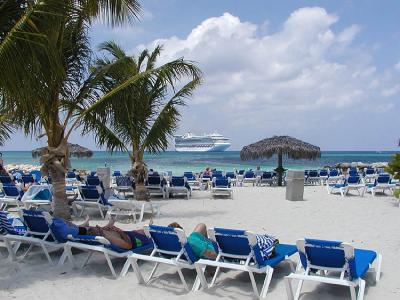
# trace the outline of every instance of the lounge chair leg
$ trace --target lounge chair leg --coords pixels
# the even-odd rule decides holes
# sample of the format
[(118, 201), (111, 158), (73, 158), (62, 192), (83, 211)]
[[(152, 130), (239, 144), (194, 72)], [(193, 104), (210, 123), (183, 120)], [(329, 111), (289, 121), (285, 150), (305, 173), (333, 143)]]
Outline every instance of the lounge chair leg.
[(287, 293), (288, 300), (293, 300), (294, 298), (293, 292), (291, 284), (291, 279), (287, 277), (284, 280), (286, 289), (286, 293)]
[(182, 272), (180, 268), (178, 268), (177, 271), (181, 280), (182, 283), (185, 289), (185, 290), (189, 292), (190, 291), (185, 279)]
[[(21, 261), (25, 259), (25, 258), (34, 246), (35, 245), (31, 244), (30, 245), (26, 252), (22, 255), (21, 260)], [(16, 257), (15, 255), (15, 259), (16, 261)]]
[(64, 250), (61, 256), (57, 265), (58, 266), (60, 267), (61, 266), (64, 264), (68, 256), (67, 252)]
[(131, 258), (131, 262), (132, 268), (133, 268), (139, 284), (143, 284), (145, 282), (139, 267), (137, 261), (136, 257), (135, 259), (134, 257), (132, 260)]
[(42, 244), (41, 247), (46, 257), (51, 265), (53, 265), (53, 262), (46, 247), (44, 247), (46, 246)]
[(109, 267), (111, 271), (112, 275), (113, 273), (114, 278), (117, 278), (117, 276), (113, 266), (110, 258), (108, 254), (106, 253), (104, 253), (106, 259)]
[(4, 239), (5, 244), (9, 254), (10, 259), (12, 260), (10, 261), (15, 261), (17, 260), (16, 255), (16, 250), (15, 252), (9, 240), (8, 239)]
[(77, 266), (74, 258), (72, 252), (71, 247), (70, 247), (66, 245), (64, 247), (64, 251), (69, 259), (71, 264), (73, 268), (77, 268)]
[(150, 274), (150, 275), (147, 280), (146, 283), (147, 285), (153, 277), (159, 265), (159, 263), (156, 263)]
[(354, 286), (350, 286), (351, 299), (353, 300), (357, 300), (356, 299), (355, 287)]
[(256, 283), (254, 276), (254, 274), (250, 271), (248, 271), (250, 278), (253, 290), (253, 291), (255, 295), (259, 300), (260, 296)]
[(199, 290), (200, 286), (200, 283), (203, 289), (208, 289), (208, 287), (209, 287), (204, 273), (206, 268), (207, 267), (200, 266), (202, 265), (195, 264), (195, 268), (196, 268), (197, 275), (196, 279), (198, 279), (198, 283), (199, 283), (197, 287), (195, 289), (195, 285), (193, 288), (193, 291), (195, 291)]
[(220, 269), (220, 267), (217, 267), (214, 275), (211, 282), (210, 287), (211, 287), (215, 284), (217, 276), (218, 276)]
[(272, 277), (274, 270), (272, 267), (268, 266), (267, 267), (266, 275), (263, 287), (261, 293), (261, 298), (262, 298), (266, 297), (268, 290)]
[(382, 255), (380, 254), (378, 254), (377, 260), (376, 264), (377, 264), (375, 271), (376, 275), (375, 273), (375, 281), (378, 282), (379, 282), (380, 278), (381, 269), (382, 259)]
[(363, 279), (359, 279), (359, 287), (358, 291), (357, 300), (363, 300), (364, 296), (365, 286), (365, 281)]
[(128, 272), (131, 265), (131, 259), (128, 257), (121, 271), (120, 276), (121, 277), (125, 277)]
[(91, 252), (90, 250), (86, 258), (81, 267), (82, 268), (84, 268), (88, 263), (93, 254), (92, 250)]

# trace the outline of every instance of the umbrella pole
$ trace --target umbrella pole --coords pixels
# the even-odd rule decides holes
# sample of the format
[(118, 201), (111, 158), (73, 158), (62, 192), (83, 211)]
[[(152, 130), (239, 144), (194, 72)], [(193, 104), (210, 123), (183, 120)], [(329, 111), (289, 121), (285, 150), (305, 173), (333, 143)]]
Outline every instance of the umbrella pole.
[(282, 174), (283, 176), (282, 171), (283, 166), (282, 159), (282, 154), (283, 153), (279, 152), (278, 157), (278, 186), (282, 186)]

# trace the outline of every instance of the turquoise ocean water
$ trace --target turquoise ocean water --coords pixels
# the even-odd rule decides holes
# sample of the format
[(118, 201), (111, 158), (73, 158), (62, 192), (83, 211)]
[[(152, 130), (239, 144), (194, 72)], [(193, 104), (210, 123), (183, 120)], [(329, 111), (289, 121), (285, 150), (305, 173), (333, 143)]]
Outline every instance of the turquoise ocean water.
[[(244, 169), (255, 168), (258, 164), (265, 170), (269, 170), (275, 168), (277, 163), (277, 157), (273, 157), (268, 159), (244, 162), (240, 160), (239, 151), (214, 152), (202, 153), (186, 153), (170, 151), (155, 155), (145, 154), (145, 161), (149, 168), (160, 171), (171, 171), (175, 174), (181, 174), (185, 171), (193, 171), (198, 172), (203, 170), (208, 167), (226, 171), (237, 169)], [(323, 151), (321, 157), (315, 161), (303, 160), (293, 160), (284, 158), (284, 167), (290, 169), (308, 169), (319, 168), (328, 165), (333, 165), (340, 162), (350, 162), (359, 161), (367, 163), (390, 161), (395, 152), (383, 151), (385, 152), (365, 151)], [(72, 168), (81, 169), (94, 170), (98, 167), (103, 167), (106, 165), (113, 170), (127, 171), (131, 165), (127, 155), (123, 153), (116, 153), (112, 154), (102, 151), (97, 151), (91, 158), (71, 159)], [(3, 151), (3, 159), (5, 164), (15, 163), (18, 164), (28, 164), (39, 165), (39, 160), (32, 158), (30, 151)]]

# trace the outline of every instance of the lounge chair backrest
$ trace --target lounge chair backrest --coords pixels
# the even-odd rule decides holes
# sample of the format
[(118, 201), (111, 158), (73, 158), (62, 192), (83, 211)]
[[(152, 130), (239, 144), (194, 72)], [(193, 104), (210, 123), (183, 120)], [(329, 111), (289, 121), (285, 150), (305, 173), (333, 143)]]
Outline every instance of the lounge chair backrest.
[(238, 174), (241, 175), (243, 175), (245, 172), (245, 170), (239, 170)]
[(83, 200), (88, 201), (99, 201), (100, 197), (101, 198), (96, 186), (83, 186), (85, 187), (80, 187), (80, 192), (83, 199)]
[(320, 169), (322, 170), (319, 170), (319, 176), (328, 176), (328, 171), (324, 169)]
[(144, 226), (144, 231), (147, 237), (153, 241), (155, 251), (162, 254), (174, 256), (178, 259), (182, 258), (187, 260), (191, 264), (196, 261), (196, 257), (186, 238), (185, 232), (181, 229), (163, 226), (152, 225), (148, 226)]
[(87, 185), (94, 186), (101, 186), (101, 182), (99, 178), (100, 177), (94, 176), (87, 176), (86, 181)]
[(121, 172), (117, 170), (115, 171), (114, 171), (112, 176), (117, 177), (122, 176)]
[(308, 172), (308, 176), (311, 177), (318, 177), (319, 175), (318, 176), (318, 171), (316, 170), (311, 170)]
[(25, 184), (29, 183), (33, 183), (35, 181), (32, 175), (23, 175), (22, 178), (23, 183)]
[(349, 176), (347, 180), (347, 183), (350, 184), (356, 184), (360, 183), (360, 176), (356, 175), (358, 176)]
[(173, 176), (171, 180), (171, 186), (177, 187), (181, 187), (185, 186), (185, 181), (184, 177), (179, 177)]
[(223, 177), (223, 172), (221, 171), (216, 171), (212, 172), (212, 177), (214, 177), (218, 178)]
[(298, 240), (296, 244), (300, 255), (301, 262), (305, 270), (307, 268), (322, 270), (329, 270), (333, 271), (346, 272), (351, 278), (356, 279), (362, 270), (357, 271), (354, 256), (354, 249), (351, 245), (337, 241), (331, 241), (311, 239), (304, 239), (302, 240)]
[[(13, 222), (15, 218), (10, 218), (8, 213), (4, 211), (0, 211), (0, 231), (4, 231), (6, 233), (13, 235), (21, 235), (25, 234), (26, 230), (26, 228), (22, 222), (17, 222), (20, 224), (13, 224)], [(19, 218), (18, 221), (20, 221)]]
[(338, 170), (334, 169), (333, 169), (329, 171), (329, 176), (331, 177), (335, 177), (339, 175), (339, 174)]
[(49, 240), (53, 240), (49, 226), (46, 220), (43, 215), (41, 210), (29, 210), (23, 209), (22, 212), (22, 218), (24, 222), (27, 227), (28, 231), (31, 235), (38, 236)]
[(214, 185), (214, 187), (226, 187), (226, 188), (230, 187), (230, 184), (228, 178), (215, 178)]
[(367, 175), (371, 175), (375, 174), (375, 170), (371, 168), (367, 168), (369, 169), (366, 169), (365, 174)]
[(379, 175), (377, 179), (376, 180), (378, 184), (386, 184), (390, 183), (390, 175), (384, 174), (383, 175)]
[(246, 178), (254, 178), (254, 172), (250, 171), (247, 171), (244, 176)]
[(309, 173), (309, 170), (304, 170), (304, 174), (306, 178), (307, 177)]
[(30, 173), (30, 175), (32, 175), (34, 179), (35, 182), (40, 182), (41, 180), (41, 171), (37, 170), (32, 170)]
[(218, 228), (212, 228), (208, 230), (208, 234), (211, 240), (215, 242), (218, 246), (219, 253), (224, 257), (236, 258), (237, 259), (244, 260), (248, 263), (252, 260), (257, 266), (261, 267), (265, 265), (265, 261), (262, 257), (259, 246), (258, 246), (255, 234), (251, 232), (243, 230), (232, 229)]
[(132, 186), (132, 182), (133, 183), (130, 177), (128, 176), (120, 176), (116, 178), (116, 182), (117, 186)]
[(228, 178), (234, 179), (235, 177), (235, 173), (233, 172), (226, 172), (226, 175), (224, 175)]
[(21, 195), (21, 191), (14, 185), (3, 185), (3, 190), (5, 195), (9, 197), (20, 197)]
[(12, 183), (12, 180), (10, 176), (6, 175), (1, 175), (0, 178), (0, 182), (3, 184), (8, 184)]
[(262, 178), (265, 179), (272, 179), (273, 175), (272, 172), (263, 172)]
[(159, 176), (148, 176), (147, 183), (149, 185), (160, 185), (161, 183), (161, 177)]
[(90, 176), (97, 176), (97, 171), (91, 171), (90, 174)]
[(349, 172), (349, 176), (357, 176), (358, 175), (358, 171), (356, 170), (350, 170)]
[(75, 173), (70, 171), (71, 172), (67, 172), (66, 177), (69, 179), (75, 179), (76, 178), (76, 174)]
[(186, 180), (194, 180), (195, 178), (193, 174), (193, 172), (184, 172), (184, 175), (182, 175), (188, 179)]

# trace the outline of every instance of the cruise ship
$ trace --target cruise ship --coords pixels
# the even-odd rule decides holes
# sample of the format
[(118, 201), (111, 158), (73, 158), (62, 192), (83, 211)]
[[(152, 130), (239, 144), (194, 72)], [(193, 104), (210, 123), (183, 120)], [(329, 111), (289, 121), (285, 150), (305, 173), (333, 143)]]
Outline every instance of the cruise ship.
[(230, 147), (229, 139), (220, 134), (216, 133), (210, 134), (206, 134), (199, 136), (193, 134), (189, 132), (183, 135), (178, 135), (174, 136), (175, 138), (175, 150), (181, 152), (221, 152), (225, 150)]

